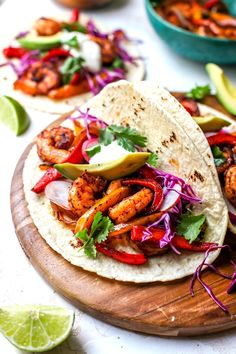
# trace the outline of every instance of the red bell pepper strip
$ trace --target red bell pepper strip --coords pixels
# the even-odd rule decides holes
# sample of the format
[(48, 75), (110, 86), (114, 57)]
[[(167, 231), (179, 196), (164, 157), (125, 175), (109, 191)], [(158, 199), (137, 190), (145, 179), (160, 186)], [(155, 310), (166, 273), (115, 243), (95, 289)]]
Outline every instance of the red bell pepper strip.
[(204, 5), (203, 5), (205, 9), (208, 9), (209, 10), (214, 6), (219, 3), (219, 0), (210, 0), (206, 1)]
[(152, 205), (150, 209), (150, 212), (154, 212), (158, 210), (158, 209), (161, 205), (163, 201), (163, 190), (160, 184), (153, 179), (144, 179), (135, 178), (131, 179), (127, 179), (122, 181), (122, 184), (127, 186), (128, 185), (140, 185), (148, 188), (154, 191), (154, 197)]
[(219, 133), (208, 137), (207, 139), (210, 146), (219, 145), (232, 145), (232, 146), (236, 145), (236, 136), (230, 134), (224, 133)]
[[(131, 240), (135, 242), (142, 242), (151, 241), (155, 243), (156, 242), (157, 243), (157, 247), (159, 247), (159, 242), (163, 237), (165, 233), (165, 230), (160, 228), (149, 228), (142, 226), (133, 226), (133, 228), (131, 234)], [(204, 252), (213, 246), (217, 246), (217, 244), (215, 243), (203, 242), (195, 241), (191, 243), (182, 236), (178, 235), (176, 235), (171, 241), (172, 245), (176, 247), (177, 249), (191, 251), (200, 252)]]
[(9, 59), (12, 58), (16, 58), (21, 59), (27, 52), (27, 50), (23, 48), (13, 47), (9, 46), (11, 47), (8, 47), (4, 49), (3, 48), (3, 53), (5, 57)]
[(70, 22), (78, 22), (79, 18), (80, 12), (78, 8), (74, 8), (71, 15)]
[(190, 98), (185, 98), (185, 97), (179, 100), (181, 104), (187, 111), (191, 116), (200, 116), (200, 112), (196, 101)]
[(97, 251), (120, 262), (132, 265), (141, 265), (146, 263), (147, 261), (147, 259), (144, 254), (131, 254), (121, 251), (116, 250), (104, 244), (98, 244), (97, 242), (96, 247)]
[(61, 175), (55, 168), (51, 166), (48, 169), (45, 173), (34, 186), (31, 190), (33, 192), (38, 194), (42, 192), (49, 183), (56, 180), (61, 177)]
[(71, 85), (77, 85), (79, 82), (81, 78), (81, 74), (79, 72), (75, 72), (77, 73), (74, 73), (70, 82)]
[(156, 179), (157, 177), (155, 172), (153, 168), (149, 167), (148, 165), (144, 165), (144, 166), (140, 168), (139, 172), (142, 177), (148, 179)]
[(52, 49), (40, 59), (45, 62), (50, 60), (51, 59), (60, 57), (65, 58), (69, 57), (70, 56), (71, 56), (70, 52), (67, 50), (66, 50), (59, 48), (54, 48), (56, 49)]

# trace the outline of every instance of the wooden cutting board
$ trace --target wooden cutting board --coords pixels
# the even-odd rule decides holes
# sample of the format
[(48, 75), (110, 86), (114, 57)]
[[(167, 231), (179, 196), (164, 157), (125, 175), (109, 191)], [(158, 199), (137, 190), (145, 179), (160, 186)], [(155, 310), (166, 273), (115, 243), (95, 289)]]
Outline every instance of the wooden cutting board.
[[(211, 287), (216, 296), (229, 308), (230, 314), (226, 314), (216, 306), (203, 289), (197, 283), (195, 289), (195, 297), (191, 296), (189, 292), (190, 277), (174, 283), (133, 284), (109, 280), (83, 270), (72, 265), (51, 249), (40, 235), (32, 220), (28, 210), (23, 189), (22, 174), (25, 160), (33, 144), (32, 142), (25, 150), (16, 167), (11, 186), (11, 204), (12, 216), (18, 239), (26, 255), (34, 266), (54, 289), (70, 301), (77, 307), (98, 319), (129, 330), (164, 336), (185, 336), (200, 335), (225, 330), (236, 326), (236, 294), (227, 295), (226, 290), (230, 281), (220, 278), (215, 274), (204, 272), (204, 279)], [(231, 272), (232, 268), (222, 256), (218, 262), (222, 271)], [(209, 105), (225, 112), (214, 97), (210, 97), (206, 100)], [(57, 124), (66, 117), (61, 118), (53, 124)]]

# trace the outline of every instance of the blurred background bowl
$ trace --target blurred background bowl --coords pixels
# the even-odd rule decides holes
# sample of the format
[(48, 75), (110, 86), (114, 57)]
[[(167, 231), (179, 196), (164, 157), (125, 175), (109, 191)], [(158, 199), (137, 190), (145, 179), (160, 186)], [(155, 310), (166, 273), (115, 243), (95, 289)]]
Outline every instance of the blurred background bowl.
[(155, 31), (166, 44), (174, 51), (178, 54), (189, 59), (205, 63), (210, 62), (221, 64), (236, 64), (236, 40), (208, 37), (204, 37), (188, 31), (173, 25), (158, 15), (151, 4), (151, 0), (145, 0), (145, 4), (148, 17)]
[(88, 9), (97, 8), (105, 5), (113, 1), (111, 0), (55, 0), (59, 3), (66, 6), (71, 7), (77, 7), (80, 9)]

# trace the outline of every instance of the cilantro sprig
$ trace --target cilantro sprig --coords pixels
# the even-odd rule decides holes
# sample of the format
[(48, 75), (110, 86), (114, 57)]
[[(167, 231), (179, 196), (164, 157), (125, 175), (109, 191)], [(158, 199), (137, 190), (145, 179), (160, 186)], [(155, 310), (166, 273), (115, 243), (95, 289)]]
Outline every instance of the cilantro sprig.
[(116, 140), (118, 144), (128, 151), (132, 152), (136, 152), (135, 146), (145, 147), (147, 143), (147, 138), (139, 134), (136, 130), (129, 127), (126, 127), (114, 125), (110, 125), (110, 126), (100, 130), (99, 143), (105, 145), (109, 145), (112, 141)]
[(94, 217), (90, 232), (89, 233), (87, 229), (85, 229), (75, 234), (75, 237), (79, 239), (83, 242), (83, 246), (79, 249), (81, 250), (83, 249), (86, 256), (95, 259), (97, 255), (96, 244), (96, 243), (100, 243), (105, 241), (106, 240), (109, 233), (109, 232), (113, 230), (114, 226), (112, 222), (109, 217), (104, 217), (101, 212), (97, 212)]
[(191, 91), (186, 94), (186, 96), (193, 99), (197, 101), (201, 101), (203, 98), (211, 93), (211, 89), (209, 85), (204, 85), (206, 86), (197, 86), (191, 90)]
[(101, 145), (97, 145), (99, 144), (95, 145), (94, 145), (86, 149), (86, 151), (87, 155), (91, 158), (92, 157), (96, 154), (101, 151)]
[(84, 60), (83, 58), (79, 57), (68, 57), (65, 61), (63, 65), (60, 70), (63, 75), (63, 84), (67, 84), (71, 81), (72, 77), (75, 73), (80, 71), (83, 66)]
[(215, 164), (217, 167), (224, 163), (226, 160), (226, 159), (224, 155), (222, 150), (217, 146), (214, 146), (211, 148), (214, 159)]
[(198, 215), (194, 215), (190, 213), (185, 213), (187, 214), (182, 214), (180, 220), (179, 225), (178, 225), (176, 230), (178, 234), (182, 235), (191, 243), (196, 240), (199, 236), (201, 232), (203, 226), (206, 221), (206, 217), (202, 214)]
[(149, 157), (148, 158), (147, 163), (152, 166), (155, 167), (157, 167), (157, 163), (158, 157), (155, 153), (151, 153)]

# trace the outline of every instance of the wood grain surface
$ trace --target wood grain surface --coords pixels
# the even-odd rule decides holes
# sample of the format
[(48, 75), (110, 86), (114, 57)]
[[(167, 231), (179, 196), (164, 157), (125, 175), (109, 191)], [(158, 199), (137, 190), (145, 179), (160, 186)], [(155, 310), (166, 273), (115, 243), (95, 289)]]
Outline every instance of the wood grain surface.
[[(226, 290), (229, 284), (229, 280), (225, 280), (214, 274), (205, 271), (203, 278), (211, 287), (216, 296), (228, 307), (230, 314), (226, 314), (217, 307), (197, 282), (195, 289), (195, 297), (190, 296), (189, 290), (190, 278), (186, 278), (178, 282), (170, 283), (133, 284), (109, 280), (83, 270), (72, 265), (51, 249), (40, 235), (32, 220), (28, 210), (23, 189), (22, 173), (25, 160), (33, 143), (24, 151), (17, 165), (13, 177), (11, 189), (11, 210), (17, 236), (26, 255), (37, 270), (54, 289), (83, 311), (101, 320), (120, 327), (134, 331), (163, 336), (189, 336), (206, 334), (225, 330), (236, 326), (236, 294), (227, 295)], [(225, 272), (232, 272), (232, 268), (227, 262), (227, 256), (222, 255), (218, 261), (221, 270)], [(222, 108), (214, 97), (208, 97), (206, 102), (213, 107), (222, 110)], [(65, 118), (64, 116), (53, 124), (57, 124)]]

